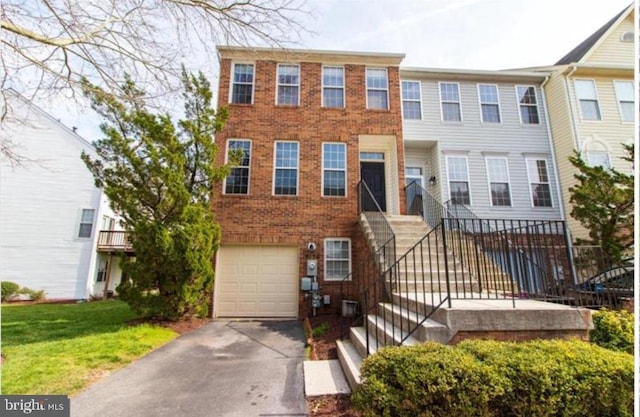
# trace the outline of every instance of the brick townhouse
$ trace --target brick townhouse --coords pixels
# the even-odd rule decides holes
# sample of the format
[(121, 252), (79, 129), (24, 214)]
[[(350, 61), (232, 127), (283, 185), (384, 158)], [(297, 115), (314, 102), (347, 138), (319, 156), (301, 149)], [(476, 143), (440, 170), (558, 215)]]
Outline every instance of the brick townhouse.
[(317, 259), (317, 280), (321, 288), (323, 309), (339, 309), (340, 282), (352, 267), (369, 253), (358, 224), (358, 187), (361, 177), (366, 179), (377, 202), (387, 214), (405, 213), (403, 149), (399, 67), (404, 55), (394, 54), (225, 47), (217, 47), (220, 61), (219, 106), (229, 107), (229, 121), (216, 140), (220, 150), (218, 162), (223, 163), (232, 149), (242, 149), (244, 158), (227, 179), (214, 187), (213, 210), (222, 230), (222, 244), (216, 256), (216, 276), (213, 312), (214, 317), (304, 317), (310, 310), (309, 293), (300, 289), (300, 278), (307, 275), (307, 259)]

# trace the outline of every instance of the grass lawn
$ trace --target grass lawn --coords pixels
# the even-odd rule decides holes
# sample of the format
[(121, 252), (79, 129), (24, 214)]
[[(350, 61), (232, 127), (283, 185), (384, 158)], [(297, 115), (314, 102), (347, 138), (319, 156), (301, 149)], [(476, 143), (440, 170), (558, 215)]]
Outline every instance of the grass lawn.
[(169, 329), (147, 325), (129, 327), (126, 322), (137, 317), (124, 302), (112, 300), (96, 302), (72, 304), (1, 305), (1, 331), (2, 353), (5, 359), (2, 367), (1, 394), (74, 394), (109, 372), (123, 367), (134, 360), (176, 337), (176, 333)]

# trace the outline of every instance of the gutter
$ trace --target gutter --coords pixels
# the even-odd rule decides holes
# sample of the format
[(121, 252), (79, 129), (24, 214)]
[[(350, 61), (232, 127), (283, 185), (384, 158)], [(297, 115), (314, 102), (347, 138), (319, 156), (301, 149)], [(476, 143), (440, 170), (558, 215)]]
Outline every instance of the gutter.
[(544, 87), (550, 79), (550, 75), (547, 75), (542, 83), (540, 87), (542, 98), (542, 104), (544, 108), (544, 112), (549, 145), (550, 149), (553, 166), (553, 170), (555, 178), (555, 183), (559, 205), (561, 221), (565, 221), (566, 217), (562, 193), (560, 186), (558, 166), (556, 157), (554, 144), (551, 130), (549, 117), (547, 109), (547, 101)]

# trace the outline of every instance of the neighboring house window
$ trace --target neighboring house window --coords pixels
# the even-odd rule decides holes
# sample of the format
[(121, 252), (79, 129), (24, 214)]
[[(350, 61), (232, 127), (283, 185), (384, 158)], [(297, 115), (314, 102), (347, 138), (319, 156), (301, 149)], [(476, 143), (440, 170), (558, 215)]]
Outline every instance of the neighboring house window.
[(575, 80), (575, 85), (576, 95), (579, 103), (582, 120), (601, 120), (601, 115), (597, 95), (595, 83), (593, 80)]
[(93, 226), (95, 210), (93, 209), (82, 209), (78, 235), (79, 238), (90, 238), (92, 234), (92, 230)]
[(324, 255), (325, 261), (325, 280), (342, 280), (351, 272), (351, 255), (350, 240), (341, 238), (325, 239)]
[(441, 104), (442, 120), (447, 121), (461, 121), (462, 119), (459, 89), (459, 84), (455, 83), (440, 83), (440, 96)]
[(252, 104), (253, 100), (254, 64), (233, 64), (232, 94), (231, 99), (231, 103), (238, 104)]
[(227, 161), (232, 151), (241, 151), (242, 155), (239, 164), (231, 168), (230, 174), (225, 178), (225, 194), (248, 194), (250, 177), (251, 142), (248, 140), (242, 140), (232, 139), (227, 142), (228, 149), (227, 152)]
[(344, 108), (344, 90), (345, 86), (344, 79), (344, 67), (323, 67), (322, 72), (322, 87), (323, 91), (322, 100), (322, 106), (330, 108)]
[(543, 159), (527, 159), (527, 168), (532, 201), (532, 205), (535, 207), (552, 207), (552, 201), (551, 196), (549, 175), (548, 174), (547, 161)]
[(274, 181), (274, 195), (297, 195), (298, 177), (299, 146), (297, 142), (286, 142), (276, 141), (275, 146)]
[(510, 185), (508, 170), (508, 163), (506, 158), (488, 157), (486, 159), (488, 178), (491, 196), (491, 202), (492, 206), (511, 206)]
[(367, 109), (388, 109), (388, 91), (387, 70), (383, 68), (366, 68), (366, 75), (367, 99)]
[(324, 143), (322, 159), (323, 167), (323, 187), (322, 196), (346, 196), (346, 145), (342, 143)]
[(480, 100), (482, 120), (485, 123), (501, 123), (498, 89), (497, 85), (479, 84), (478, 87), (478, 92)]
[(540, 124), (536, 94), (535, 86), (516, 86), (517, 93), (517, 97), (520, 110), (520, 115), (521, 123), (526, 124)]
[(449, 198), (455, 202), (467, 205), (471, 205), (471, 203), (468, 170), (467, 157), (459, 157), (449, 156), (447, 159), (447, 163), (449, 186)]
[(422, 117), (421, 112), (421, 84), (417, 81), (401, 81), (402, 104), (403, 118), (407, 120), (421, 120)]
[(634, 90), (632, 81), (614, 81), (614, 84), (622, 121), (627, 122), (633, 122), (635, 114), (634, 109)]
[(286, 64), (278, 64), (277, 89), (277, 105), (286, 105), (297, 106), (299, 103), (300, 69), (298, 65)]
[(606, 169), (611, 168), (609, 153), (606, 151), (587, 151), (586, 153), (587, 161), (588, 165), (593, 167), (600, 166)]

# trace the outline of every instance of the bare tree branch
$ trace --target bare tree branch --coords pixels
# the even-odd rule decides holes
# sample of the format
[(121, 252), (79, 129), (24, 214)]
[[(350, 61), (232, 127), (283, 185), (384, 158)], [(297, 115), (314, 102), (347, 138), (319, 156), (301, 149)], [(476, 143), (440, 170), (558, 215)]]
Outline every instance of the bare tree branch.
[[(304, 26), (305, 17), (310, 13), (306, 10), (306, 0), (1, 0), (0, 5), (0, 58), (2, 95), (0, 123), (13, 116), (5, 93), (9, 88), (30, 99), (48, 97), (79, 97), (81, 81), (85, 78), (117, 96), (126, 73), (152, 95), (158, 96), (173, 92), (180, 83), (181, 62), (212, 54), (216, 44), (259, 45), (282, 47), (295, 45), (308, 30)], [(12, 139), (2, 135), (0, 139), (0, 157), (19, 161), (19, 156), (10, 144)]]

